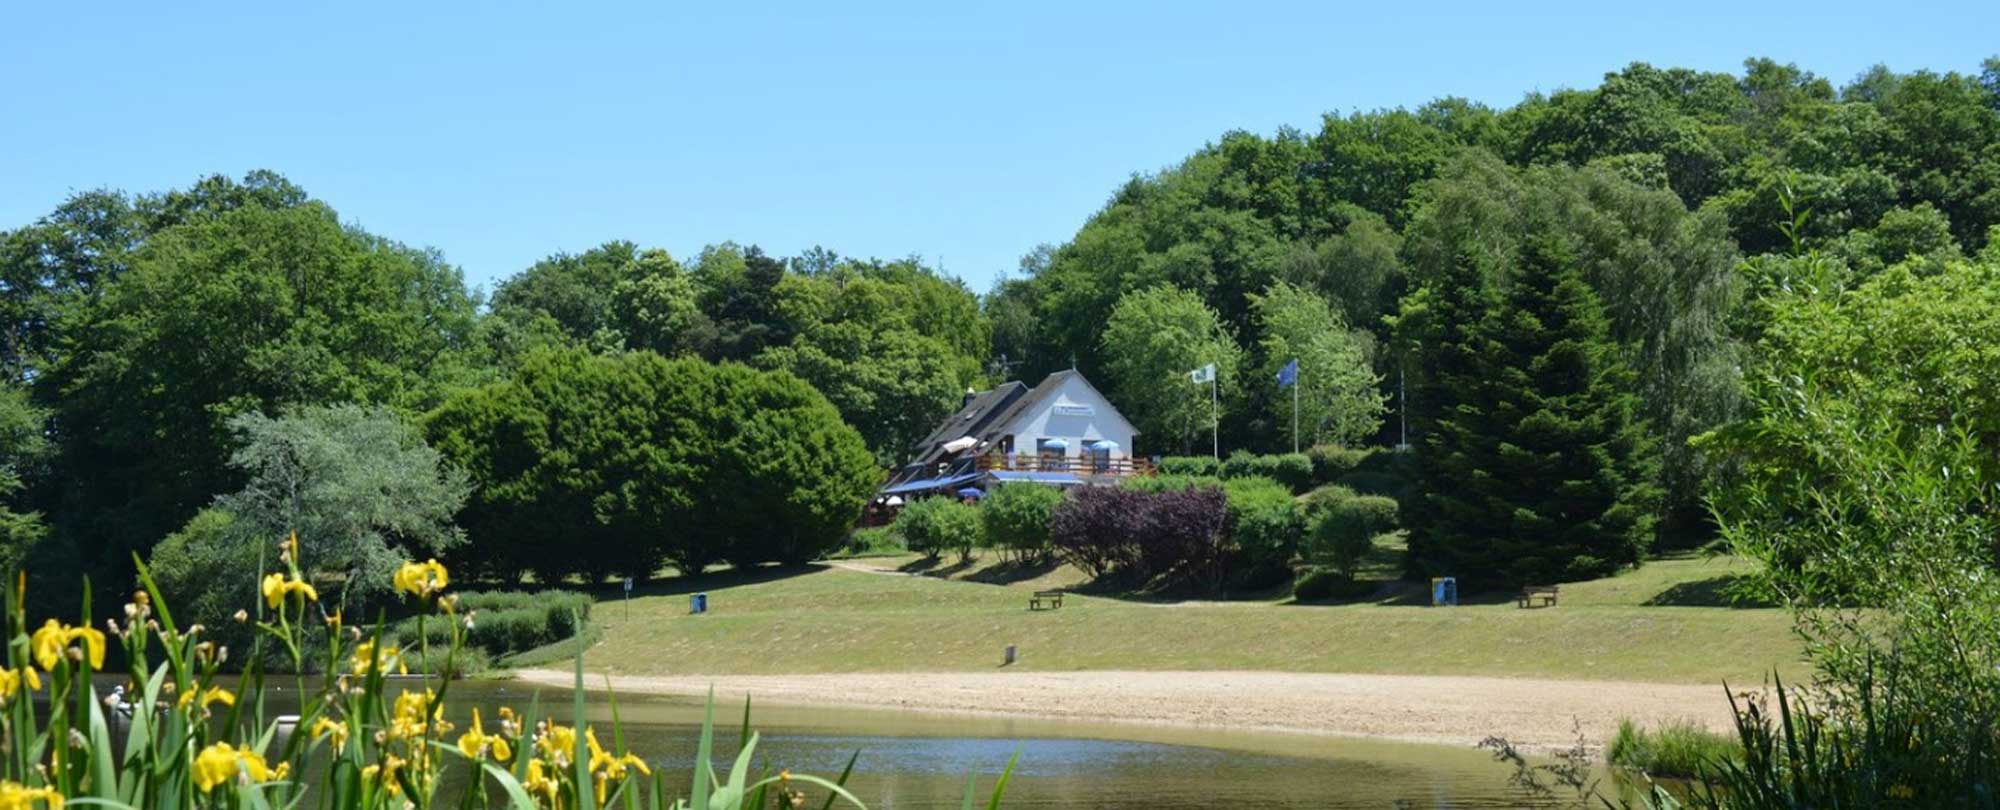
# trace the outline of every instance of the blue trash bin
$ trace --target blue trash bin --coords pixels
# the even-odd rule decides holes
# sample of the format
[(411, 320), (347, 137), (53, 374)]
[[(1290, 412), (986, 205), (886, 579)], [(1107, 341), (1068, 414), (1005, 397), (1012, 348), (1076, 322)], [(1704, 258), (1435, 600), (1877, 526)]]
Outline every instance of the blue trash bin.
[(704, 592), (691, 594), (691, 613), (698, 614), (705, 613), (707, 609), (707, 594)]
[(1456, 606), (1458, 602), (1458, 594), (1455, 577), (1440, 577), (1432, 580), (1434, 606)]

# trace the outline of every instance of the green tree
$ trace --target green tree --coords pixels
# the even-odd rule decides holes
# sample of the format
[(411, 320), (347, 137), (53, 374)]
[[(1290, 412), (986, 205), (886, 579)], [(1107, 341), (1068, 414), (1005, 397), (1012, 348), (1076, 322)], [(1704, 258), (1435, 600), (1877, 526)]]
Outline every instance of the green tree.
[(1235, 397), (1235, 381), (1241, 353), (1233, 337), (1226, 330), (1217, 316), (1193, 293), (1173, 287), (1155, 287), (1127, 294), (1119, 302), (1106, 326), (1103, 339), (1104, 363), (1116, 401), (1124, 404), (1123, 411), (1143, 433), (1154, 436), (1161, 445), (1185, 451), (1195, 446), (1200, 433), (1220, 416), (1211, 407), (1207, 383), (1192, 383), (1189, 372), (1212, 362), (1224, 405)]
[(1264, 358), (1263, 379), (1273, 420), (1285, 435), (1292, 434), (1291, 393), (1280, 389), (1276, 378), (1284, 365), (1297, 360), (1297, 442), (1303, 446), (1325, 443), (1356, 445), (1373, 436), (1380, 427), (1386, 398), (1378, 389), (1379, 377), (1372, 371), (1366, 335), (1348, 331), (1340, 315), (1323, 298), (1281, 281), (1251, 301), (1262, 336), (1259, 344)]
[(300, 542), (302, 565), (320, 585), (323, 604), (366, 616), (385, 603), (395, 567), (406, 559), (444, 555), (463, 539), (453, 521), (471, 489), (464, 473), (445, 464), (414, 427), (389, 408), (339, 405), (302, 407), (278, 418), (250, 412), (229, 420), (239, 442), (230, 463), (248, 479), (243, 489), (219, 497), (152, 555), (156, 565), (176, 574), (167, 578), (178, 597), (229, 608), (225, 613), (193, 616), (193, 620), (219, 627), (242, 602), (209, 592), (220, 587), (237, 596), (251, 584), (248, 578), (215, 577), (208, 565), (221, 561), (247, 562), (253, 570), (261, 552), (267, 566), (276, 565), (278, 542), (295, 533)]
[(1412, 510), (1411, 559), (1426, 574), (1457, 576), (1470, 585), (1513, 584), (1592, 578), (1638, 562), (1649, 543), (1653, 504), (1645, 442), (1624, 368), (1617, 360), (1601, 302), (1582, 277), (1574, 248), (1559, 234), (1537, 229), (1527, 238), (1499, 304), (1453, 343), (1425, 347), (1429, 351), (1460, 358), (1463, 371), (1432, 389), (1443, 399), (1429, 404), (1436, 416), (1423, 436), (1419, 470), (1420, 494)]
[(913, 446), (959, 405), (961, 393), (977, 381), (990, 344), (990, 333), (975, 298), (960, 282), (943, 280), (929, 270), (911, 263), (846, 262), (827, 254), (821, 260), (832, 264), (812, 275), (790, 275), (779, 287), (780, 313), (793, 339), (789, 345), (766, 349), (755, 360), (757, 366), (790, 371), (820, 390), (861, 434), (884, 466), (898, 466), (907, 460)]
[(68, 542), (91, 552), (86, 562), (117, 574), (129, 567), (129, 551), (143, 551), (216, 495), (240, 488), (244, 475), (228, 464), (235, 440), (228, 423), (231, 416), (310, 403), (356, 401), (420, 410), (471, 376), (470, 338), (477, 312), (458, 272), (433, 252), (414, 250), (341, 224), (333, 211), (318, 202), (295, 202), (281, 187), (268, 189), (288, 207), (266, 207), (259, 186), (211, 195), (170, 195), (146, 204), (181, 220), (149, 234), (119, 273), (67, 325), (60, 353), (34, 386), (50, 403), (52, 432), (62, 456), (48, 511), (59, 516)]
[(477, 487), (461, 518), (477, 554), (464, 561), (506, 578), (530, 569), (549, 582), (578, 573), (593, 581), (614, 573), (647, 579), (666, 560), (693, 574), (714, 563), (801, 562), (839, 545), (881, 477), (860, 438), (820, 395), (792, 375), (637, 352), (606, 356), (570, 348), (531, 356), (512, 379), (457, 395), (429, 417), (429, 433), (439, 450), (466, 469)]

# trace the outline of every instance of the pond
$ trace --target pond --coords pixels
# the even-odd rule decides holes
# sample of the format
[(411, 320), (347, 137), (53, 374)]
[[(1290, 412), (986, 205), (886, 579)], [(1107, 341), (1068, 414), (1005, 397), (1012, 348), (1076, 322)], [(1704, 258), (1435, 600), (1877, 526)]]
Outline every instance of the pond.
[[(1475, 749), (1294, 734), (1193, 730), (1187, 728), (791, 706), (754, 706), (751, 726), (762, 734), (758, 761), (833, 779), (856, 751), (860, 757), (849, 788), (872, 808), (957, 808), (969, 775), (977, 775), (981, 800), (1015, 751), (1021, 756), (1004, 801), (1009, 808), (1145, 808), (1149, 810), (1235, 806), (1318, 808), (1486, 808), (1519, 806), (1521, 797), (1507, 786), (1508, 768)], [(618, 702), (628, 746), (682, 785), (691, 771), (704, 706), (696, 699), (621, 696)], [(475, 704), (488, 714), (502, 704), (525, 710), (533, 690), (521, 683), (457, 682), (450, 688), (451, 715), (466, 715)], [(742, 712), (741, 704), (717, 706), (717, 768), (725, 769), (734, 756)], [(592, 694), (588, 713), (607, 732), (611, 713), (602, 695)], [(544, 711), (569, 712), (566, 692), (542, 690)]]

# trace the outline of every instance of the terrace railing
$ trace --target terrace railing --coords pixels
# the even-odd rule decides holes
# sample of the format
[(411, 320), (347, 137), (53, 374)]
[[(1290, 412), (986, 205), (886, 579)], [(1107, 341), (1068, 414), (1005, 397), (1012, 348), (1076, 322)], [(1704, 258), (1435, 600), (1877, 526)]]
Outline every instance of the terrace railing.
[(1007, 454), (992, 452), (978, 457), (977, 466), (978, 471), (1047, 472), (1060, 472), (1082, 475), (1121, 477), (1154, 475), (1155, 470), (1150, 461), (1142, 458), (1120, 457), (1046, 455), (1026, 453)]

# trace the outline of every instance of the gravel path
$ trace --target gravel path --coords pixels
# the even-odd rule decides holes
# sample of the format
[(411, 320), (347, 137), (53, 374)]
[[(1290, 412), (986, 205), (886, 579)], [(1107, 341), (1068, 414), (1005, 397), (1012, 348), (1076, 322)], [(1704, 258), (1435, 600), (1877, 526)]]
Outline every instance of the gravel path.
[[(1013, 716), (1356, 736), (1468, 746), (1492, 734), (1506, 737), (1525, 750), (1545, 753), (1570, 747), (1581, 733), (1587, 745), (1602, 746), (1625, 717), (1650, 725), (1670, 719), (1689, 719), (1722, 732), (1731, 727), (1728, 706), (1722, 687), (1619, 682), (1469, 677), (1242, 672), (1134, 671), (1043, 672), (1016, 671), (981, 673), (861, 673), (853, 674), (612, 676), (617, 690), (700, 697), (713, 687), (720, 703), (738, 702), (746, 693), (759, 702)], [(559, 688), (572, 684), (573, 673), (555, 670), (522, 670), (519, 678)]]

